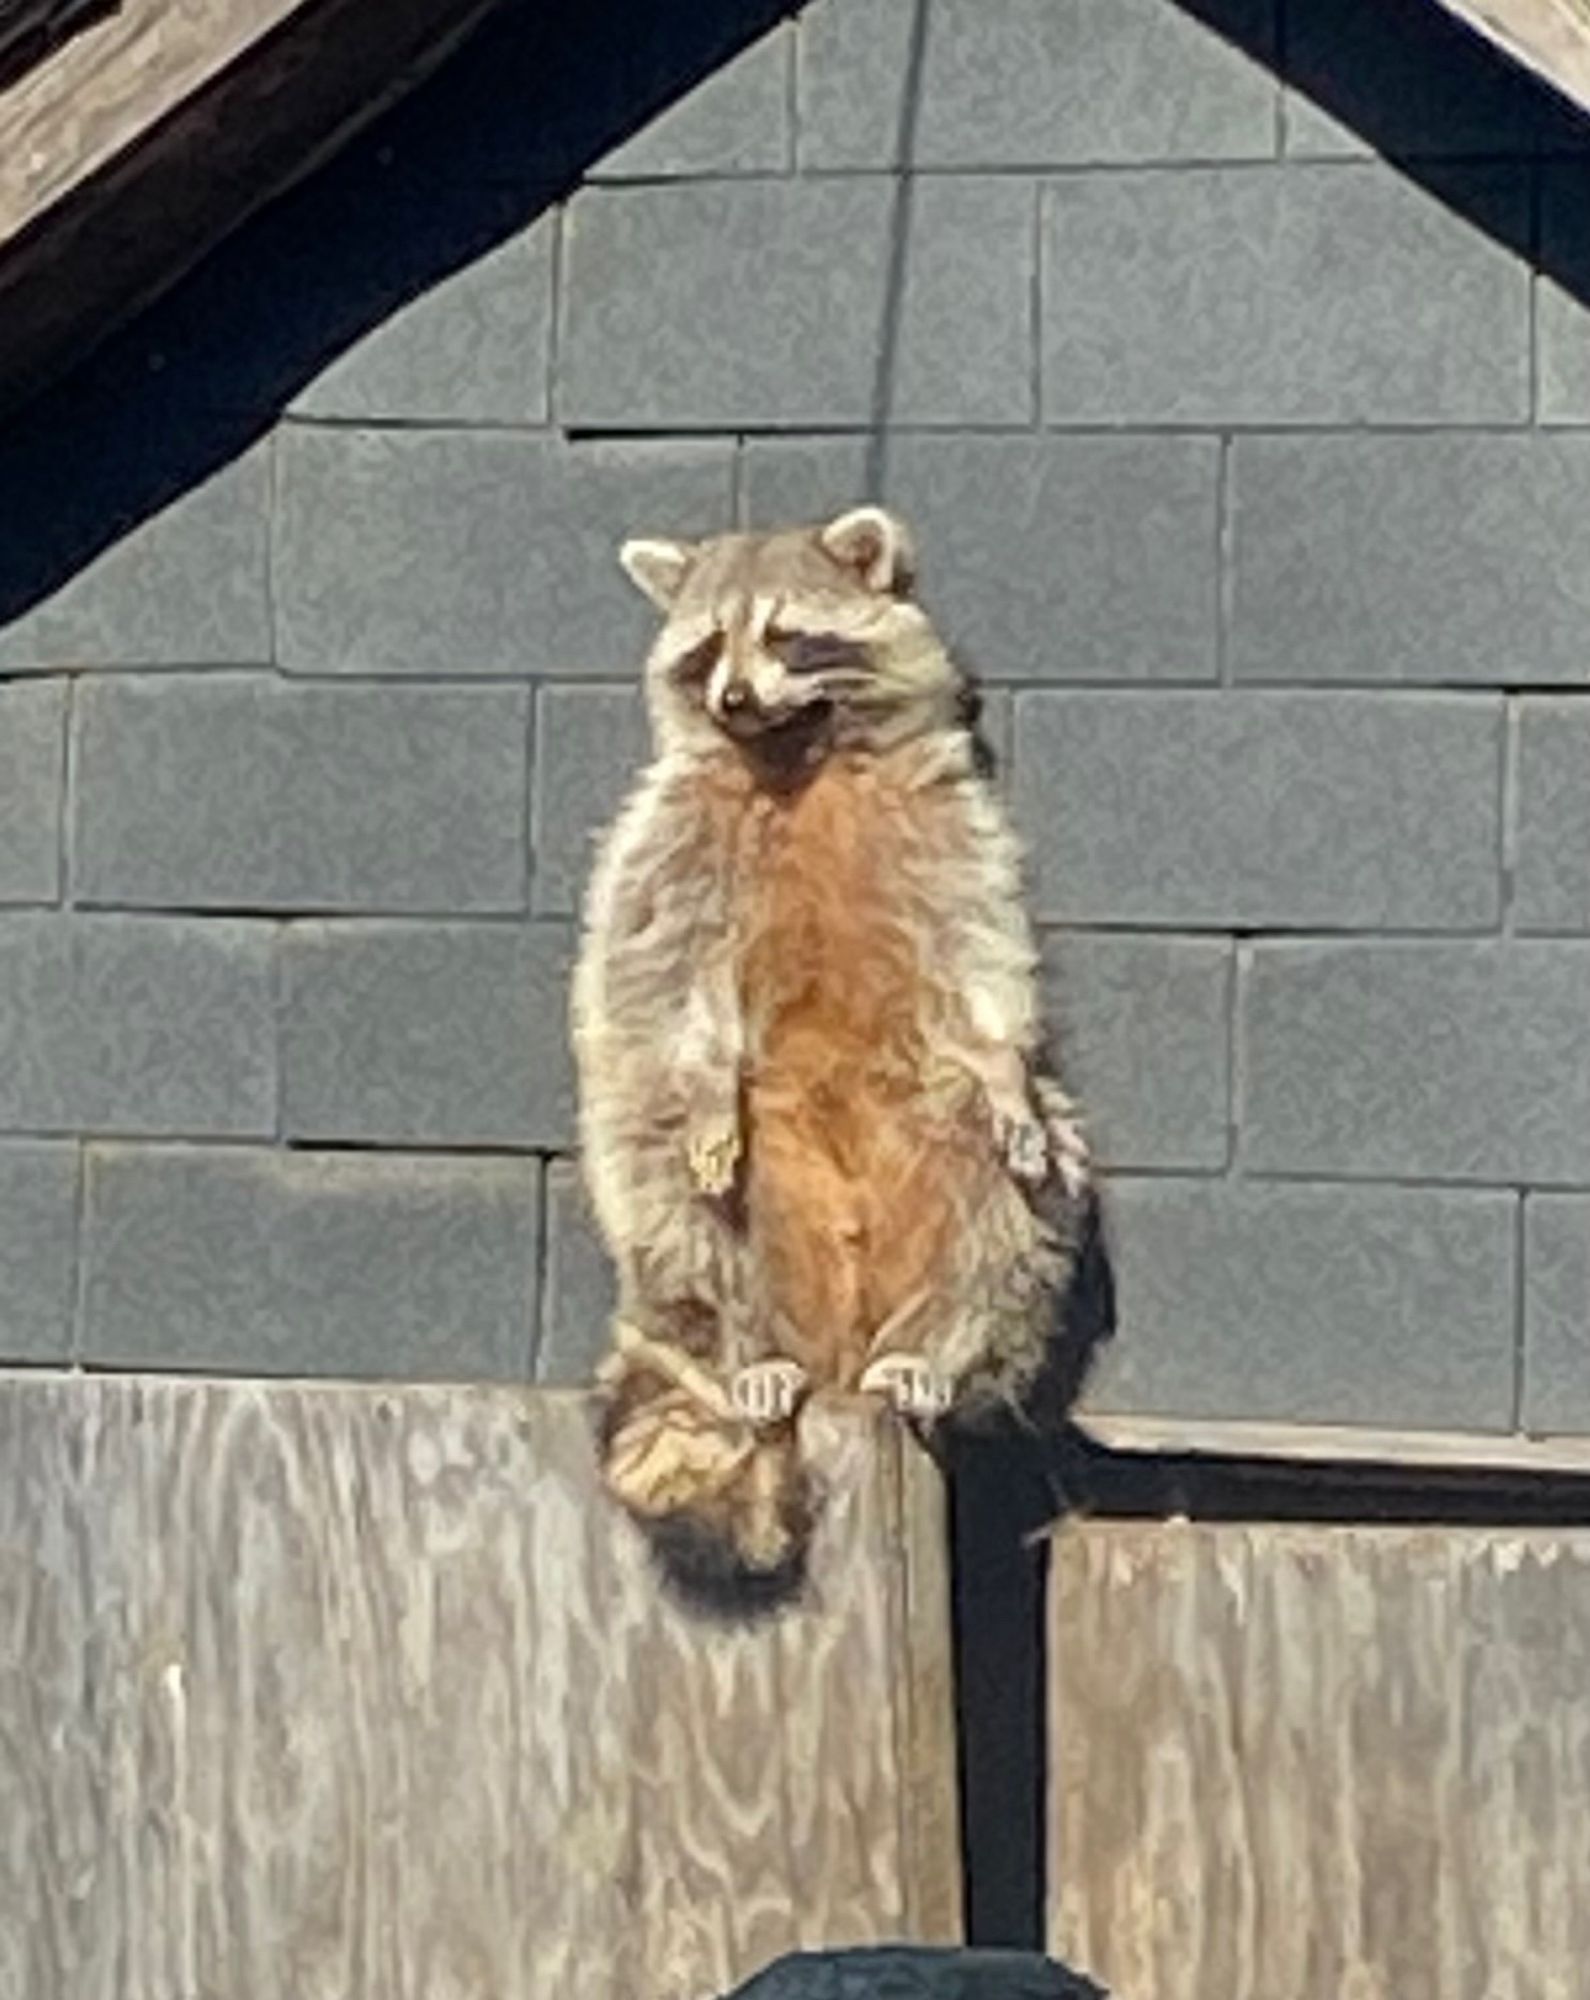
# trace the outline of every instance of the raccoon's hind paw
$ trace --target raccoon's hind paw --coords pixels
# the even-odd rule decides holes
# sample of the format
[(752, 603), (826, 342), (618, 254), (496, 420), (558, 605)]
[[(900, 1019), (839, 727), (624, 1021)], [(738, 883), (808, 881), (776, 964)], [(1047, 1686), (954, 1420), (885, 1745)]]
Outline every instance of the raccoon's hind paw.
[(718, 1123), (704, 1124), (690, 1134), (687, 1141), (687, 1159), (692, 1181), (698, 1193), (710, 1198), (720, 1198), (732, 1192), (740, 1157), (740, 1138), (731, 1120)]
[(809, 1385), (807, 1373), (797, 1362), (783, 1358), (769, 1358), (740, 1368), (730, 1381), (729, 1392), (737, 1414), (755, 1427), (768, 1427), (787, 1421), (793, 1417)]
[(953, 1383), (935, 1364), (919, 1354), (889, 1353), (873, 1361), (861, 1376), (859, 1386), (863, 1393), (881, 1395), (900, 1416), (929, 1422), (943, 1415), (953, 1400)]

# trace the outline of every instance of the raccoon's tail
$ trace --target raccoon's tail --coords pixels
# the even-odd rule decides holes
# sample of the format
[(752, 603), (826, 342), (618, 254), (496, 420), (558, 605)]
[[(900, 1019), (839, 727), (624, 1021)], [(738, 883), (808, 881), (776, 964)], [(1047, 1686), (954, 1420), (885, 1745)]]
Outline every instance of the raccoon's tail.
[(772, 1613), (803, 1594), (817, 1509), (813, 1481), (803, 1464), (793, 1423), (762, 1431), (747, 1425), (684, 1356), (643, 1341), (616, 1355), (604, 1375), (605, 1396), (598, 1416), (597, 1455), (604, 1486), (641, 1528), (669, 1593), (692, 1611), (727, 1622), (745, 1622)]

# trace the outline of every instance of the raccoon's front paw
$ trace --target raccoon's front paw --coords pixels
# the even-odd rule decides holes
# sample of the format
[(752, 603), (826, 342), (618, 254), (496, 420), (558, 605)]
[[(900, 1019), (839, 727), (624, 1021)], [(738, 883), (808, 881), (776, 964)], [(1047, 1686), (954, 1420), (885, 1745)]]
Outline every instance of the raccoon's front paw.
[(726, 1120), (721, 1122), (704, 1123), (691, 1132), (687, 1140), (687, 1159), (692, 1181), (698, 1193), (709, 1198), (721, 1198), (732, 1191), (740, 1158), (740, 1138), (732, 1121)]
[(889, 1353), (873, 1361), (861, 1375), (859, 1387), (863, 1393), (880, 1395), (903, 1417), (931, 1422), (949, 1410), (953, 1398), (953, 1384), (950, 1378), (923, 1356), (906, 1353)]
[(1083, 1195), (1092, 1176), (1092, 1154), (1087, 1138), (1069, 1099), (1056, 1088), (1050, 1087), (1041, 1093), (1047, 1158), (1069, 1197), (1075, 1201)]
[(1014, 1115), (996, 1114), (995, 1125), (996, 1141), (1009, 1172), (1019, 1180), (1036, 1186), (1046, 1178), (1050, 1169), (1050, 1136), (1043, 1122), (1027, 1111)]
[(783, 1358), (768, 1358), (738, 1369), (729, 1386), (730, 1396), (738, 1415), (755, 1427), (768, 1427), (787, 1421), (793, 1417), (809, 1384), (807, 1373), (797, 1362)]

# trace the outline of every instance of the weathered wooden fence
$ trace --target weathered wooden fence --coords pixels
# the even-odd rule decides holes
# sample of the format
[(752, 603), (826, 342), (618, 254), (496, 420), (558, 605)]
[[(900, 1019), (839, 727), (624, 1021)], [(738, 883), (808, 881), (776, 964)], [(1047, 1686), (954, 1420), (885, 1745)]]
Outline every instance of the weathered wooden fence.
[(859, 1415), (834, 1414), (823, 1451), (832, 1492), (809, 1607), (757, 1632), (706, 1631), (661, 1600), (632, 1533), (593, 1492), (585, 1412), (578, 1398), (453, 1388), (302, 1386), (16, 1375), (0, 1378), (0, 2000), (703, 2000), (796, 1945), (956, 1937), (959, 1915), (947, 1613), (938, 1481), (919, 1453)]
[(1590, 1532), (1496, 1529), (1095, 1522), (1063, 1527), (1053, 1540), (1050, 1599), (1051, 1946), (1131, 2000), (1577, 2000), (1590, 1982)]

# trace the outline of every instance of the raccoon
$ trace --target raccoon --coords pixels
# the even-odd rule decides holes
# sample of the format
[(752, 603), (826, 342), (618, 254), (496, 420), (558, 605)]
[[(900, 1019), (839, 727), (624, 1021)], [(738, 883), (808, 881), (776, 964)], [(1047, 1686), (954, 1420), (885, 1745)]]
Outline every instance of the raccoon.
[(913, 546), (903, 521), (871, 505), (816, 526), (687, 542), (635, 539), (620, 552), (625, 571), (663, 614), (644, 677), (655, 755), (598, 847), (571, 1002), (585, 1182), (618, 1277), (612, 1351), (600, 1374), (599, 1456), (607, 1489), (647, 1530), (667, 1577), (699, 1606), (733, 1612), (768, 1607), (799, 1593), (819, 1500), (795, 1419), (814, 1389), (874, 1395), (920, 1425), (981, 1400), (1015, 1399), (1040, 1366), (1091, 1178), (1086, 1140), (1040, 1042), (1036, 946), (1021, 902), (1018, 849), (979, 758), (976, 688), (952, 660), (915, 596)]

